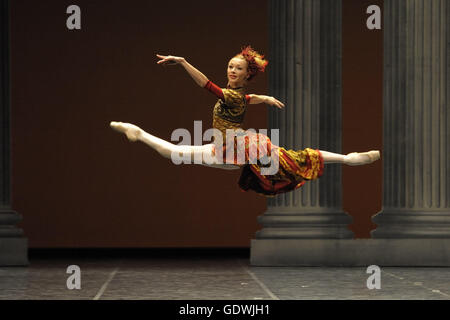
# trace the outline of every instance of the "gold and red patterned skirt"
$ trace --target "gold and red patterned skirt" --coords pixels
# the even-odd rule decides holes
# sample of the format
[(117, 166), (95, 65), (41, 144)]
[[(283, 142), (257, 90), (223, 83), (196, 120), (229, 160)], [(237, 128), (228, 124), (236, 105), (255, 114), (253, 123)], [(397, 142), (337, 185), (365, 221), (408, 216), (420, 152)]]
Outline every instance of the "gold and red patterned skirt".
[[(241, 130), (237, 138), (229, 139), (222, 145), (221, 152), (215, 147), (214, 154), (217, 159), (221, 158), (224, 163), (238, 165), (243, 167), (239, 181), (239, 186), (242, 191), (252, 190), (262, 195), (270, 197), (282, 193), (291, 191), (301, 187), (309, 180), (316, 179), (323, 175), (324, 165), (323, 157), (318, 149), (305, 148), (304, 150), (289, 150), (272, 144), (269, 137), (259, 133)], [(234, 152), (226, 152), (232, 148)]]

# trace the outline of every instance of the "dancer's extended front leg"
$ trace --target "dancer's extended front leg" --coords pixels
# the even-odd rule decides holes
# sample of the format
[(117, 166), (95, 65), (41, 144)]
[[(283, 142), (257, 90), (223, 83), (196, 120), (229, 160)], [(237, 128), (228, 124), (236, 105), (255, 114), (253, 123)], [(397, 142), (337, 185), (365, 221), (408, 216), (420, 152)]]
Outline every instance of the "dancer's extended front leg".
[(210, 144), (199, 146), (176, 145), (154, 136), (146, 132), (140, 128), (132, 124), (119, 122), (111, 122), (110, 126), (114, 129), (125, 134), (130, 141), (140, 141), (146, 144), (158, 152), (163, 157), (173, 160), (175, 155), (182, 159), (188, 158), (190, 163), (195, 163), (217, 168), (226, 169), (239, 169), (239, 166), (224, 164), (209, 164), (205, 158), (212, 159), (213, 157), (214, 144)]
[(320, 150), (324, 160), (324, 164), (331, 163), (341, 163), (353, 166), (369, 164), (379, 159), (380, 159), (380, 152), (376, 150), (368, 151), (370, 152), (359, 153), (355, 152), (345, 155), (324, 151)]

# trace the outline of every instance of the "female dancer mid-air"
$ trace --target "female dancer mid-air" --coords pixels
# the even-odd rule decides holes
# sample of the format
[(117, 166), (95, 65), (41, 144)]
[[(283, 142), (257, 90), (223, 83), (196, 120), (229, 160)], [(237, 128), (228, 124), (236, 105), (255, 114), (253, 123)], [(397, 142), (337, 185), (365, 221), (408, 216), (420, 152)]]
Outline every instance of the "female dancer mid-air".
[[(212, 143), (200, 146), (175, 145), (152, 135), (132, 124), (111, 121), (110, 126), (114, 129), (124, 133), (130, 141), (141, 141), (154, 149), (164, 157), (174, 160), (174, 154), (184, 159), (200, 159), (199, 164), (225, 169), (243, 169), (239, 181), (239, 186), (244, 191), (251, 189), (260, 194), (267, 196), (272, 196), (299, 188), (308, 180), (319, 178), (323, 174), (324, 163), (341, 163), (353, 166), (368, 164), (380, 159), (380, 151), (372, 151), (361, 153), (354, 152), (345, 155), (307, 148), (303, 150), (287, 150), (272, 144), (267, 136), (250, 130), (244, 131), (241, 126), (243, 122), (246, 109), (249, 104), (259, 104), (263, 103), (283, 109), (285, 105), (273, 97), (253, 94), (245, 94), (244, 90), (247, 83), (259, 72), (263, 72), (268, 63), (264, 57), (248, 46), (228, 62), (227, 76), (228, 80), (227, 87), (222, 89), (215, 85), (202, 73), (190, 64), (183, 57), (156, 55), (160, 59), (157, 63), (163, 65), (182, 65), (197, 84), (217, 96), (218, 100), (213, 110), (213, 127), (215, 131)], [(275, 163), (276, 170), (268, 171), (268, 163), (271, 169)]]

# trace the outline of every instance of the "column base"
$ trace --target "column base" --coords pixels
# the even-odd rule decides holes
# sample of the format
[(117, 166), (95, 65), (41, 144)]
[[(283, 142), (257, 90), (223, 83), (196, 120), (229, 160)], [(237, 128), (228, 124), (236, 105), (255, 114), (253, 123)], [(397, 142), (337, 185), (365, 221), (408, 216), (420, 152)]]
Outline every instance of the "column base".
[(251, 254), (250, 261), (252, 266), (335, 266), (350, 267), (375, 265), (382, 266), (428, 266), (445, 267), (450, 266), (450, 239), (251, 239)]
[(385, 208), (372, 217), (372, 221), (377, 224), (377, 228), (371, 231), (372, 238), (381, 239), (386, 239), (390, 238), (395, 239), (408, 239), (415, 238), (420, 239), (427, 238), (431, 239), (446, 238), (450, 238), (450, 213), (449, 209), (437, 210), (419, 210), (405, 209)]
[(12, 237), (0, 237), (0, 266), (25, 266), (29, 265), (28, 256), (28, 243), (27, 238), (23, 237), (14, 238)]
[(257, 218), (258, 223), (264, 228), (256, 232), (255, 239), (348, 239), (353, 239), (354, 235), (352, 231), (347, 226), (352, 223), (352, 217), (341, 209), (331, 208), (304, 208), (300, 211), (296, 211), (296, 208), (283, 209), (275, 207), (270, 207), (265, 213)]

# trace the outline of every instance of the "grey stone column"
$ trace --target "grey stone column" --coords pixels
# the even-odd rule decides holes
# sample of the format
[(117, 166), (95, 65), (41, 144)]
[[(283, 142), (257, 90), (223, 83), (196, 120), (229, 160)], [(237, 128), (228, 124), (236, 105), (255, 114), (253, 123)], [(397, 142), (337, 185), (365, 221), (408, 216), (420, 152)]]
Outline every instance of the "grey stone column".
[[(290, 149), (297, 149), (311, 148), (341, 153), (341, 16), (342, 6), (341, 1), (331, 0), (271, 0), (270, 5), (270, 55), (269, 78), (270, 94), (284, 102), (286, 106), (285, 110), (269, 109), (269, 127), (280, 129), (280, 146)], [(252, 241), (251, 252), (251, 262), (255, 265), (280, 264), (280, 260), (289, 264), (309, 264), (311, 257), (303, 249), (310, 246), (310, 239), (316, 239), (320, 250), (322, 239), (324, 246), (335, 246), (333, 239), (351, 239), (354, 235), (347, 227), (353, 219), (342, 210), (341, 164), (326, 164), (322, 178), (308, 182), (298, 190), (280, 195), (272, 199), (268, 199), (268, 210), (257, 220), (263, 227)], [(325, 262), (332, 257), (324, 254), (317, 260), (317, 256), (312, 260)]]
[(10, 47), (9, 34), (9, 0), (1, 0), (0, 5), (0, 34), (1, 38), (0, 51), (0, 73), (1, 77), (0, 108), (1, 119), (0, 138), (1, 147), (0, 150), (0, 266), (20, 265), (24, 265), (28, 264), (27, 257), (27, 240), (23, 235), (23, 231), (15, 226), (21, 219), (20, 215), (11, 209), (11, 187), (10, 174), (11, 170), (10, 153), (10, 78), (9, 65), (10, 61), (9, 54)]
[[(421, 243), (434, 252), (439, 256), (439, 260), (445, 260), (450, 264), (450, 256), (444, 257), (450, 246), (450, 78), (450, 2), (446, 0), (427, 0), (399, 1), (385, 0), (384, 9), (384, 155), (383, 209), (372, 220), (379, 226), (372, 233), (373, 238), (406, 239), (429, 238)], [(417, 250), (423, 245), (419, 244), (413, 249)]]

